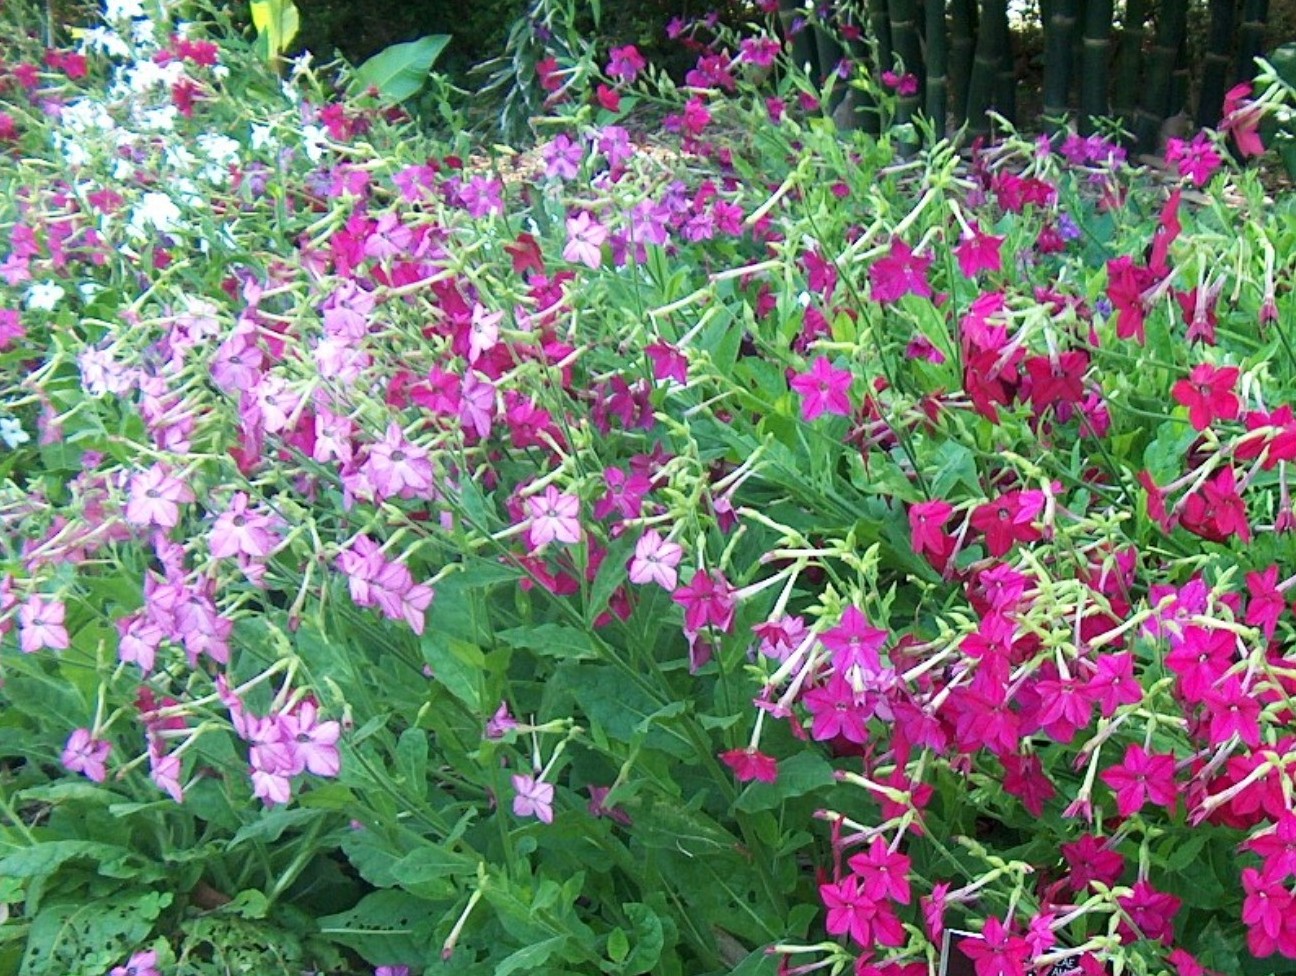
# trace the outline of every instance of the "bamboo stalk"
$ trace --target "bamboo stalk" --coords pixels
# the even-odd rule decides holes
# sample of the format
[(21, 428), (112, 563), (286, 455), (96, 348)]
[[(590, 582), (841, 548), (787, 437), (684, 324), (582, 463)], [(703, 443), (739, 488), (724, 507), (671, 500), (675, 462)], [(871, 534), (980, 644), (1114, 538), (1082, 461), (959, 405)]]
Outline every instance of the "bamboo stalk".
[(977, 16), (977, 6), (975, 0), (950, 0), (950, 11), (949, 88), (951, 100), (955, 110), (955, 123), (960, 124), (965, 120), (969, 85), (973, 61)]
[(1146, 33), (1146, 22), (1149, 11), (1149, 0), (1127, 0), (1122, 20), (1118, 66), (1115, 89), (1115, 103), (1113, 107), (1126, 129), (1133, 130), (1143, 61), (1142, 49)]
[(1042, 109), (1046, 125), (1056, 129), (1065, 127), (1065, 119), (1069, 106), (1073, 53), (1073, 43), (1078, 11), (1078, 0), (1052, 0), (1049, 6), (1049, 15), (1044, 25), (1044, 69), (1042, 91)]
[(1080, 83), (1079, 131), (1087, 136), (1094, 130), (1093, 119), (1111, 114), (1108, 101), (1111, 37), (1114, 0), (1087, 0), (1084, 21), (1082, 64)]
[(1210, 0), (1209, 12), (1210, 18), (1202, 70), (1202, 80), (1196, 116), (1197, 124), (1214, 129), (1220, 120), (1223, 101), (1228, 79), (1234, 35), (1236, 0)]
[(1181, 106), (1172, 106), (1172, 77), (1186, 33), (1188, 5), (1184, 0), (1163, 0), (1160, 10), (1155, 42), (1148, 59), (1148, 73), (1143, 88), (1143, 98), (1135, 119), (1135, 132), (1140, 150), (1146, 153), (1155, 152), (1162, 122)]
[(891, 69), (893, 64), (893, 54), (888, 5), (887, 0), (867, 0), (868, 19), (876, 46), (878, 62), (878, 72)]
[(996, 104), (996, 88), (1007, 38), (1007, 0), (983, 0), (982, 14), (968, 88), (965, 114), (970, 135), (975, 136), (989, 134), (989, 125), (986, 112)]
[(890, 32), (893, 56), (898, 59), (904, 72), (916, 74), (920, 82), (920, 91), (912, 96), (902, 96), (899, 101), (897, 121), (903, 123), (911, 118), (919, 105), (922, 94), (923, 61), (915, 0), (890, 0), (888, 5)]
[[(833, 113), (834, 122), (841, 131), (851, 131), (859, 129), (874, 135), (880, 133), (880, 122), (876, 101), (870, 92), (849, 86)], [(839, 15), (848, 23), (859, 30), (859, 37), (847, 37), (845, 44), (846, 53), (853, 63), (863, 67), (871, 78), (876, 78), (878, 72), (873, 64), (866, 30), (859, 24), (858, 4), (850, 4), (839, 10)]]
[(947, 130), (948, 98), (947, 32), (945, 0), (926, 0), (925, 27), (926, 54), (925, 61), (926, 87), (926, 113), (933, 125), (938, 138), (942, 138)]
[[(835, 70), (843, 57), (843, 48), (828, 28), (829, 26), (817, 11), (814, 17), (814, 32), (816, 56), (818, 70), (814, 80), (822, 85)], [(837, 82), (834, 86), (831, 102), (828, 108), (832, 108), (839, 104), (844, 94), (844, 86)]]
[[(793, 63), (813, 79), (819, 76), (814, 40), (808, 25), (804, 23), (805, 19), (805, 8), (796, 0), (779, 0), (779, 18), (785, 38), (791, 38)], [(799, 30), (793, 33), (794, 23), (799, 18), (803, 23)]]
[(1238, 31), (1238, 48), (1235, 75), (1239, 80), (1248, 80), (1254, 77), (1256, 70), (1254, 60), (1262, 52), (1269, 11), (1269, 0), (1244, 0), (1241, 21)]
[(1008, 122), (1016, 124), (1017, 75), (1012, 36), (1007, 15), (1007, 4), (1005, 3), (996, 11), (988, 26), (999, 35), (999, 46), (1001, 53), (996, 79), (995, 94), (995, 108)]

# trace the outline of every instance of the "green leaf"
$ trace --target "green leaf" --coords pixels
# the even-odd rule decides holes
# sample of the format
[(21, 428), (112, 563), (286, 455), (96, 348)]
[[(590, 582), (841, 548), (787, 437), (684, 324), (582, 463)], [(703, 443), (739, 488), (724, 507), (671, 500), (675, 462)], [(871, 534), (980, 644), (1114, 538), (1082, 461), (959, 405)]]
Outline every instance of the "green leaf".
[(515, 972), (533, 973), (565, 944), (568, 937), (563, 934), (527, 946), (509, 955), (496, 966), (493, 976), (507, 976)]
[(572, 627), (556, 624), (540, 624), (509, 629), (495, 634), (499, 640), (511, 647), (534, 650), (544, 656), (565, 660), (590, 660), (598, 656), (589, 635)]
[(286, 830), (315, 820), (325, 815), (325, 811), (319, 808), (311, 809), (294, 808), (264, 812), (255, 821), (240, 828), (229, 843), (228, 850), (233, 851), (242, 845), (254, 841), (272, 843), (278, 840)]
[(443, 631), (430, 626), (423, 636), (421, 646), (424, 659), (432, 670), (434, 679), (473, 711), (480, 713), (482, 709), (482, 677), (486, 669), (485, 656), (478, 645), (447, 636)]
[(319, 919), (319, 935), (354, 949), (372, 965), (399, 965), (423, 958), (424, 948), (434, 942), (433, 933), (440, 911), (436, 905), (401, 891), (384, 890), (368, 894), (354, 906), (346, 911)]
[[(443, 882), (448, 895), (453, 889), (451, 878), (456, 875), (471, 875), (475, 869), (475, 862), (471, 858), (429, 843), (407, 854), (391, 866), (390, 873), (393, 879), (403, 887), (419, 886)], [(419, 893), (427, 896), (426, 890)]]
[(250, 11), (253, 24), (259, 35), (267, 45), (267, 55), (270, 60), (274, 60), (287, 49), (296, 35), (300, 24), (299, 13), (292, 0), (251, 0)]
[(128, 956), (130, 952), (148, 937), (159, 914), (172, 901), (170, 893), (119, 894), (111, 898), (89, 901), (83, 898), (73, 902), (47, 903), (33, 918), (19, 976), (99, 976)]
[(450, 35), (429, 35), (414, 41), (391, 45), (369, 59), (355, 71), (355, 84), (362, 90), (374, 88), (385, 102), (401, 102), (415, 95), (422, 89), (433, 64), (451, 39)]
[(786, 799), (803, 795), (817, 789), (831, 785), (836, 781), (831, 765), (819, 754), (811, 752), (801, 752), (779, 763), (777, 780), (773, 783), (752, 782), (735, 801), (735, 807), (745, 812), (755, 812), (775, 808)]
[(630, 949), (629, 939), (621, 928), (616, 927), (608, 934), (607, 950), (608, 958), (615, 963), (622, 963), (628, 956)]
[(50, 876), (66, 862), (78, 858), (87, 858), (103, 864), (135, 856), (129, 849), (115, 845), (79, 840), (63, 840), (42, 842), (0, 858), (0, 876), (28, 878)]
[[(634, 924), (634, 950), (625, 961), (621, 971), (632, 976), (653, 971), (659, 962), (665, 941), (662, 922), (652, 908), (645, 903), (626, 903), (623, 908), (627, 916)], [(609, 938), (609, 953), (612, 946)]]

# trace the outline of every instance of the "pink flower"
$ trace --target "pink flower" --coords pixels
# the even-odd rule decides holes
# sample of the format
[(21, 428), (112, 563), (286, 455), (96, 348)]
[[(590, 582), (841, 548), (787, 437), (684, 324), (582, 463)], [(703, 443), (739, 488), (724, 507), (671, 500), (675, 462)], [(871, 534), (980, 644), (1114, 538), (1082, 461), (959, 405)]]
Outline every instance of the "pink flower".
[(678, 579), (676, 568), (681, 560), (683, 553), (682, 547), (665, 539), (655, 530), (649, 528), (639, 539), (629, 566), (629, 581), (638, 585), (654, 582), (668, 591), (673, 591), (677, 585)]
[(579, 498), (572, 494), (560, 492), (556, 487), (549, 485), (542, 496), (526, 499), (526, 510), (530, 518), (528, 537), (532, 549), (537, 549), (551, 541), (566, 544), (577, 544), (581, 538), (581, 529), (579, 517)]
[(142, 527), (155, 526), (168, 531), (179, 523), (179, 504), (194, 501), (194, 495), (188, 486), (170, 474), (169, 469), (159, 463), (144, 471), (133, 474), (130, 480), (128, 500), (125, 511), (125, 519), (130, 524)]
[(964, 938), (959, 941), (959, 949), (974, 962), (976, 976), (1026, 976), (1027, 968), (1031, 954), (1030, 946), (1024, 938), (1011, 934), (998, 919), (993, 917), (986, 920), (980, 938)]
[(398, 496), (404, 498), (427, 497), (432, 493), (433, 469), (427, 451), (408, 441), (396, 422), (392, 420), (383, 439), (372, 446), (363, 469), (373, 487), (384, 497)]
[(824, 413), (849, 416), (852, 409), (848, 393), (853, 377), (850, 370), (834, 368), (827, 358), (821, 356), (816, 359), (808, 372), (794, 376), (789, 383), (791, 389), (801, 395), (801, 416), (809, 423)]
[(1225, 94), (1222, 110), (1222, 120), (1218, 129), (1233, 136), (1241, 153), (1245, 156), (1258, 156), (1263, 154), (1265, 149), (1257, 130), (1264, 110), (1248, 100), (1252, 90), (1249, 83), (1244, 82), (1235, 86)]
[(586, 264), (591, 269), (599, 268), (602, 261), (602, 252), (601, 248), (607, 237), (608, 231), (587, 211), (582, 211), (575, 216), (566, 218), (566, 227), (568, 239), (562, 253), (563, 259), (574, 263), (578, 262)]
[(566, 134), (559, 134), (545, 148), (543, 154), (546, 164), (545, 176), (551, 178), (556, 176), (563, 180), (571, 180), (577, 178), (584, 155), (584, 150), (580, 144), (571, 140)]
[(843, 675), (856, 666), (866, 674), (877, 674), (881, 669), (880, 652), (887, 638), (887, 632), (872, 626), (862, 612), (853, 605), (846, 609), (837, 625), (823, 633), (821, 640), (831, 653), (834, 668)]
[(336, 744), (340, 735), (340, 723), (336, 721), (319, 722), (318, 707), (311, 699), (303, 699), (292, 713), (280, 716), (279, 720), (283, 736), (295, 749), (297, 760), (312, 774), (323, 777), (336, 777), (340, 770), (340, 755)]
[(707, 571), (699, 569), (695, 572), (688, 585), (680, 587), (672, 594), (672, 601), (684, 607), (684, 628), (687, 633), (696, 634), (709, 623), (726, 632), (732, 627), (736, 603), (733, 589), (720, 571)]
[(74, 773), (81, 773), (94, 782), (101, 783), (106, 779), (106, 760), (111, 750), (111, 743), (94, 738), (90, 729), (78, 728), (69, 736), (60, 759), (67, 770)]
[(468, 359), (470, 363), (475, 363), (483, 354), (496, 346), (499, 340), (499, 327), (504, 312), (489, 313), (480, 303), (475, 303), (473, 309), (470, 322)]
[(897, 851), (891, 851), (889, 846), (881, 836), (875, 836), (867, 851), (852, 856), (848, 862), (851, 870), (861, 876), (863, 895), (876, 901), (886, 898), (907, 906), (912, 898), (908, 876), (912, 864), (909, 857)]
[(153, 950), (134, 953), (125, 965), (115, 967), (110, 971), (109, 976), (161, 976), (161, 972), (157, 967), (157, 952)]
[(553, 812), (554, 786), (530, 775), (514, 774), (511, 778), (515, 793), (512, 803), (512, 808), (515, 815), (521, 817), (534, 816), (546, 825), (553, 822)]
[(177, 803), (183, 803), (183, 788), (180, 781), (181, 765), (179, 756), (163, 753), (161, 740), (152, 740), (149, 745), (150, 777), (158, 788), (165, 792)]
[(245, 493), (236, 491), (231, 500), (230, 507), (218, 517), (209, 535), (210, 548), (213, 558), (223, 558), (240, 555), (255, 559), (261, 559), (268, 556), (278, 539), (271, 530), (273, 523), (269, 516), (247, 508), (248, 499)]
[(23, 653), (33, 653), (41, 649), (63, 650), (69, 647), (69, 638), (64, 624), (65, 616), (65, 606), (60, 600), (46, 600), (41, 594), (33, 594), (19, 610), (20, 648)]

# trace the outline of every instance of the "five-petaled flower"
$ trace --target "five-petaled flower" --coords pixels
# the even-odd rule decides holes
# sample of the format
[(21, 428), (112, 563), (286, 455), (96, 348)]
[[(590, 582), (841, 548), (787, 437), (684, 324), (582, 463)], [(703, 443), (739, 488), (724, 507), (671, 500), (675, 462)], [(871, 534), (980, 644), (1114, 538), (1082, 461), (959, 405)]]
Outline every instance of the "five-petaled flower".
[(1203, 431), (1217, 420), (1236, 420), (1239, 415), (1241, 403), (1234, 390), (1240, 371), (1234, 366), (1216, 367), (1205, 362), (1194, 367), (1187, 378), (1176, 381), (1172, 389), (1172, 395), (1177, 402), (1188, 408), (1190, 422), (1196, 431)]
[(808, 372), (795, 375), (790, 381), (790, 388), (801, 396), (801, 415), (806, 422), (812, 421), (824, 413), (849, 416), (852, 409), (848, 394), (853, 377), (849, 370), (835, 368), (827, 358), (822, 356), (815, 359)]

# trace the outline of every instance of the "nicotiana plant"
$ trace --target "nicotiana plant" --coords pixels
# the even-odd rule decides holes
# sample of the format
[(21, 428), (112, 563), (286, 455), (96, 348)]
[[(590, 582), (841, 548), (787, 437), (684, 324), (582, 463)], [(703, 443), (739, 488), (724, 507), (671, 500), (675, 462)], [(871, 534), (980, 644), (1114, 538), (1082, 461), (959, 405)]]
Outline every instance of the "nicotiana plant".
[[(947, 940), (984, 976), (1051, 972), (1276, 973), (1296, 970), (1289, 591), (1296, 582), (1287, 464), (1296, 460), (1290, 283), (1291, 207), (1230, 157), (1263, 153), (1261, 120), (1287, 97), (1277, 86), (1231, 92), (1223, 130), (1171, 142), (1160, 177), (1131, 169), (1119, 144), (1101, 137), (1005, 138), (960, 151), (899, 109), (912, 81), (866, 57), (819, 84), (795, 70), (772, 20), (734, 37), (707, 18), (670, 27), (699, 57), (678, 88), (633, 47), (562, 49), (536, 63), (548, 100), (535, 152), (487, 151), (436, 137), (300, 59), (270, 73), (221, 13), (119, 1), (72, 46), (46, 49), (8, 7), (0, 119), (0, 512), (0, 959), (24, 976), (282, 971), (931, 974)], [(826, 109), (841, 84), (867, 95), (882, 133), (841, 135)]]

